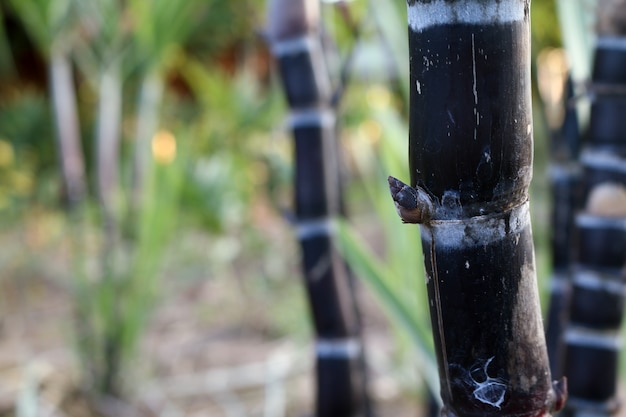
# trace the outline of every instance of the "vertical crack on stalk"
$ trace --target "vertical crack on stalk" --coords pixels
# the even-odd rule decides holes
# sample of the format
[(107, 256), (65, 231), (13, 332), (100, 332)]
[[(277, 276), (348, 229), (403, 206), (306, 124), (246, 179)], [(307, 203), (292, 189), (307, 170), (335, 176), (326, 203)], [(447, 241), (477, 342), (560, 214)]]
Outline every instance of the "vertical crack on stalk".
[(332, 263), (331, 257), (329, 255), (325, 255), (319, 259), (310, 271), (309, 277), (312, 282), (316, 282), (322, 279), (327, 273), (330, 270)]
[(473, 32), (471, 36), (472, 42), (472, 62), (473, 82), (473, 86), (474, 102), (476, 106), (478, 103), (477, 82), (476, 64), (475, 47), (475, 38)]
[(471, 36), (472, 44), (472, 61), (473, 83), (473, 87), (474, 103), (475, 105), (474, 110), (474, 114), (476, 117), (476, 123), (474, 127), (474, 133), (473, 137), (475, 141), (477, 138), (477, 127), (478, 123), (479, 115), (477, 111), (478, 102), (477, 83), (476, 61), (475, 48), (475, 38), (473, 32)]
[[(437, 319), (438, 333), (440, 336), (441, 354), (445, 376), (445, 382), (448, 393), (448, 397), (452, 399), (452, 391), (449, 366), (443, 321), (439, 283), (437, 268), (433, 267), (433, 286), (435, 294), (435, 307), (437, 311)], [(436, 258), (435, 242), (433, 238), (430, 249), (431, 266), (437, 265)]]

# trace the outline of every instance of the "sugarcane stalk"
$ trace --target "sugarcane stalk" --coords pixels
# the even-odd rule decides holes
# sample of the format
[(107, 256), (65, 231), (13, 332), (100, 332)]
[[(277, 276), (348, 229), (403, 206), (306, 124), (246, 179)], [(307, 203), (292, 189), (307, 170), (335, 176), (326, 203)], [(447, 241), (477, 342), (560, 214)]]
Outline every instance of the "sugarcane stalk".
[[(122, 85), (119, 61), (104, 64), (99, 81), (99, 98), (96, 140), (96, 153), (95, 158), (96, 164), (96, 191), (101, 210), (105, 236), (105, 254), (111, 251), (116, 232), (117, 224), (116, 214), (119, 195), (119, 158), (121, 134)], [(108, 263), (108, 256), (105, 256), (105, 263)], [(105, 269), (109, 267), (105, 265)]]
[(152, 70), (147, 72), (142, 81), (139, 94), (138, 111), (133, 158), (132, 173), (131, 195), (129, 199), (131, 203), (133, 213), (136, 215), (142, 204), (142, 200), (144, 193), (146, 177), (150, 169), (151, 155), (150, 149), (152, 139), (158, 128), (158, 120), (160, 105), (162, 98), (164, 85), (162, 77), (158, 70)]
[(576, 108), (573, 101), (574, 95), (572, 79), (566, 81), (566, 94), (564, 98), (564, 116), (561, 128), (551, 133), (551, 159), (549, 169), (551, 184), (552, 204), (551, 223), (551, 244), (553, 273), (550, 278), (551, 288), (546, 334), (546, 340), (552, 376), (557, 379), (563, 376), (563, 362), (565, 346), (563, 336), (568, 320), (571, 295), (571, 272), (575, 245), (574, 232), (575, 216), (580, 207), (580, 194), (582, 174), (578, 160), (580, 140)]
[(76, 95), (72, 73), (72, 67), (67, 51), (59, 45), (52, 45), (50, 55), (49, 72), (51, 93), (56, 131), (56, 136), (58, 151), (58, 155), (64, 187), (64, 196), (68, 207), (71, 211), (84, 199), (86, 192), (85, 167), (80, 138), (80, 131), (76, 101)]
[(528, 198), (532, 169), (532, 123), (530, 79), (529, 0), (408, 0), (410, 71), (409, 157), (411, 186), (390, 176), (390, 190), (400, 216), (406, 223), (419, 223), (424, 254), (431, 319), (440, 377), (444, 416), (535, 416), (549, 415), (562, 407), (565, 394), (565, 382), (552, 384), (550, 374), (537, 288)]
[(316, 380), (316, 394), (315, 415), (319, 417), (341, 417), (369, 415), (370, 411), (365, 381), (364, 356), (354, 298), (350, 293), (349, 273), (346, 264), (336, 251), (334, 219), (342, 213), (342, 206), (335, 113), (333, 108), (331, 86), (320, 40), (319, 27), (319, 6), (316, 0), (274, 0), (269, 3), (267, 35), (277, 64), (290, 111), (289, 123), (294, 137), (296, 234), (300, 242), (304, 279), (315, 330)]
[(603, 1), (598, 2), (598, 23), (590, 93), (592, 100), (587, 143), (580, 158), (584, 173), (584, 208), (576, 217), (577, 242), (569, 325), (565, 333), (566, 350), (565, 371), (570, 382), (571, 394), (565, 415), (584, 415), (605, 416), (617, 414), (619, 407), (618, 392), (618, 359), (622, 346), (621, 326), (623, 321), (626, 272), (626, 138), (623, 124), (623, 115), (626, 110), (626, 96), (623, 92), (626, 85), (626, 2), (622, 0)]
[[(123, 284), (116, 275), (117, 261), (115, 257), (115, 249), (118, 243), (119, 213), (119, 167), (121, 132), (122, 102), (122, 86), (120, 62), (114, 59), (111, 63), (104, 63), (100, 73), (98, 113), (96, 132), (96, 153), (95, 157), (96, 167), (96, 191), (99, 204), (103, 233), (103, 241), (100, 258), (102, 275), (98, 284), (103, 292), (110, 291), (114, 294), (118, 292)], [(101, 346), (102, 350), (102, 367), (96, 371), (98, 389), (107, 394), (118, 395), (122, 350), (120, 343), (123, 336), (123, 327), (116, 324), (122, 321), (120, 299), (114, 298), (108, 307), (106, 324), (102, 330)]]

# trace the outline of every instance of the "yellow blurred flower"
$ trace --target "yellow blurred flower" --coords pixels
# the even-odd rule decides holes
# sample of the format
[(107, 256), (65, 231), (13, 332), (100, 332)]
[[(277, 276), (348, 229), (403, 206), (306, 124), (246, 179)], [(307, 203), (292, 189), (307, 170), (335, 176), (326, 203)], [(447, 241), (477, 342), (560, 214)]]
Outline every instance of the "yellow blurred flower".
[(164, 130), (160, 130), (153, 136), (151, 145), (153, 157), (157, 163), (164, 165), (170, 164), (176, 158), (176, 140), (174, 136), (171, 132)]

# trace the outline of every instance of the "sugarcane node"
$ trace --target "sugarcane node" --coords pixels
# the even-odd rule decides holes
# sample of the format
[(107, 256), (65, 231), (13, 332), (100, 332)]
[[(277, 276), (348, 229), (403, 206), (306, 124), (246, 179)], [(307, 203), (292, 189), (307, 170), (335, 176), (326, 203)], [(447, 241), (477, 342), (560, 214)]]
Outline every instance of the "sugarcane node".
[(586, 207), (586, 212), (590, 214), (605, 217), (621, 218), (626, 217), (626, 187), (622, 184), (614, 182), (606, 182), (595, 186), (591, 191), (587, 200)]
[(414, 188), (392, 176), (388, 176), (388, 182), (392, 198), (399, 216), (404, 223), (417, 224), (427, 224), (432, 217), (434, 210), (433, 201), (426, 191), (419, 187)]
[(567, 383), (567, 379), (565, 376), (560, 379), (552, 382), (552, 387), (554, 394), (554, 400), (552, 412), (555, 413), (563, 409), (567, 399), (568, 393)]

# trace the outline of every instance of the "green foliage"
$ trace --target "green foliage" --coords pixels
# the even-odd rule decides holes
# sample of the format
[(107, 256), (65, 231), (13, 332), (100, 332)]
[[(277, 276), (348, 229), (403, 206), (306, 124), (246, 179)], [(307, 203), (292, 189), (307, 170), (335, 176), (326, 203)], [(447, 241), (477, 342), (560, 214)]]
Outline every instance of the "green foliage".
[(112, 61), (120, 60), (125, 55), (132, 57), (128, 53), (130, 49), (130, 43), (133, 26), (133, 22), (126, 18), (127, 11), (119, 0), (92, 0), (86, 1), (72, 0), (72, 5), (78, 17), (78, 28), (86, 35), (76, 39), (75, 51), (78, 63), (83, 65), (83, 71), (86, 76), (98, 74), (101, 67), (105, 67)]
[(20, 208), (23, 204), (15, 204), (22, 202), (32, 202), (34, 196), (43, 197), (42, 193), (47, 185), (45, 181), (38, 181), (37, 178), (55, 177), (54, 172), (56, 161), (53, 141), (49, 140), (51, 129), (48, 104), (43, 96), (33, 91), (27, 91), (10, 98), (6, 97), (0, 101), (0, 178), (0, 209)]
[(233, 52), (230, 48), (251, 42), (256, 35), (255, 28), (262, 19), (260, 17), (263, 4), (249, 0), (228, 1), (220, 0), (205, 0), (196, 2), (204, 7), (197, 14), (202, 17), (201, 30), (197, 31), (191, 35), (185, 44), (187, 51), (197, 57), (214, 57)]
[[(383, 234), (384, 252), (379, 254), (365, 244), (358, 230), (358, 225), (340, 224), (339, 231), (340, 249), (357, 276), (361, 278), (379, 301), (399, 333), (397, 340), (400, 350), (410, 351), (413, 359), (408, 362), (416, 361), (421, 375), (433, 392), (438, 392), (438, 381), (430, 325), (419, 232), (416, 226), (403, 224), (399, 218), (389, 194), (386, 178), (390, 174), (402, 176), (408, 172), (406, 157), (406, 122), (390, 104), (390, 93), (382, 87), (371, 87), (366, 94), (365, 100), (370, 106), (369, 113), (357, 129), (356, 140), (361, 142), (353, 145), (356, 165), (361, 174), (367, 200), (366, 206), (371, 207)], [(373, 142), (367, 143), (368, 136)], [(408, 349), (407, 342), (413, 347)]]
[(234, 231), (245, 221), (248, 214), (248, 204), (253, 195), (263, 191), (257, 188), (264, 185), (267, 174), (269, 153), (266, 133), (279, 117), (280, 103), (276, 94), (261, 94), (251, 74), (244, 72), (233, 78), (223, 73), (207, 71), (205, 65), (188, 55), (179, 55), (177, 62), (183, 78), (195, 93), (198, 100), (192, 114), (182, 115), (194, 121), (188, 127), (190, 140), (187, 146), (196, 157), (186, 170), (186, 179), (183, 190), (182, 203), (185, 207), (192, 208), (187, 219), (191, 224), (198, 224), (213, 232)]
[[(88, 387), (98, 393), (124, 394), (129, 387), (124, 378), (131, 374), (138, 341), (158, 297), (162, 262), (178, 225), (179, 209), (185, 209), (185, 226), (201, 227), (211, 232), (233, 231), (245, 221), (249, 201), (257, 191), (254, 187), (262, 183), (249, 167), (258, 165), (264, 155), (259, 139), (249, 139), (271, 126), (273, 101), (260, 98), (255, 80), (249, 75), (227, 75), (210, 67), (222, 52), (229, 54), (231, 47), (250, 39), (258, 6), (251, 3), (193, 0), (129, 0), (10, 0), (9, 12), (17, 16), (45, 60), (57, 53), (71, 57), (75, 65), (81, 128), (83, 132), (92, 132), (98, 124), (115, 125), (99, 118), (103, 114), (95, 110), (107, 98), (102, 89), (103, 76), (112, 65), (119, 66), (123, 108), (112, 109), (121, 114), (122, 152), (118, 155), (121, 181), (113, 217), (94, 201), (85, 201), (83, 207), (68, 218), (68, 232), (73, 242), (73, 289), (78, 351), (83, 362), (84, 379)], [(6, 196), (23, 183), (21, 170), (24, 166), (32, 184), (38, 169), (54, 166), (55, 156), (49, 110), (50, 100), (43, 94), (26, 94), (19, 90), (14, 98), (2, 102), (0, 112), (0, 172), (7, 171), (0, 183), (0, 209)], [(143, 155), (156, 160), (148, 165), (143, 186), (136, 189), (133, 176), (138, 163), (130, 144), (141, 141), (146, 146), (136, 146), (136, 153), (149, 153), (155, 131), (165, 127), (176, 134), (174, 158)], [(91, 133), (87, 133), (84, 140), (86, 165), (91, 170), (94, 165), (89, 157), (97, 147), (92, 144)], [(154, 78), (156, 90), (166, 90), (145, 99), (139, 86)], [(171, 77), (182, 81), (187, 92), (182, 93), (167, 82)], [(133, 132), (133, 125), (146, 125), (141, 134)]]
[(556, 1), (536, 1), (531, 4), (531, 38), (533, 43), (532, 50), (534, 56), (545, 47), (556, 47), (561, 45), (561, 34), (557, 20)]
[(129, 4), (129, 15), (134, 23), (133, 32), (135, 38), (136, 60), (141, 61), (147, 61), (157, 65), (163, 65), (168, 53), (168, 49), (186, 40), (199, 24), (199, 10), (202, 6), (200, 2), (186, 1), (154, 0), (150, 1), (140, 0), (131, 0)]
[(4, 13), (1, 6), (0, 9), (0, 76), (5, 76), (12, 73), (15, 69), (13, 59), (11, 53), (8, 36), (4, 23)]
[[(86, 226), (74, 223), (72, 229), (76, 245), (75, 274), (74, 283), (78, 346), (84, 369), (88, 371), (87, 382), (95, 391), (119, 395), (129, 388), (122, 379), (132, 373), (131, 360), (135, 357), (138, 341), (146, 325), (159, 294), (160, 270), (164, 256), (177, 225), (181, 185), (187, 160), (184, 156), (179, 156), (172, 163), (165, 165), (155, 165), (146, 188), (143, 203), (134, 222), (134, 240), (122, 239), (117, 242), (117, 247), (107, 259), (100, 258), (97, 262), (110, 262), (112, 268), (103, 267), (95, 270), (89, 268), (89, 259), (93, 255), (85, 241), (94, 230)], [(100, 246), (96, 253), (104, 249)]]
[(42, 54), (48, 55), (55, 42), (62, 42), (68, 34), (68, 29), (72, 28), (74, 16), (72, 12), (72, 0), (9, 0), (10, 5), (22, 21), (31, 38), (35, 43)]

